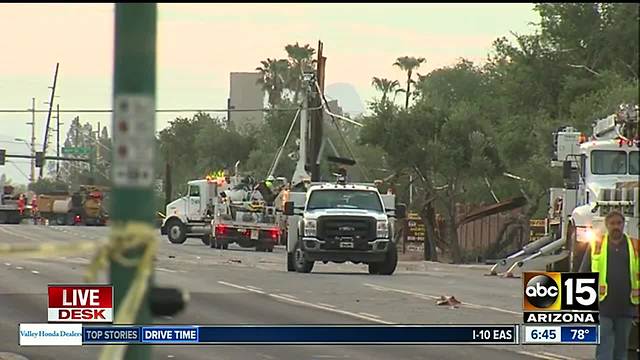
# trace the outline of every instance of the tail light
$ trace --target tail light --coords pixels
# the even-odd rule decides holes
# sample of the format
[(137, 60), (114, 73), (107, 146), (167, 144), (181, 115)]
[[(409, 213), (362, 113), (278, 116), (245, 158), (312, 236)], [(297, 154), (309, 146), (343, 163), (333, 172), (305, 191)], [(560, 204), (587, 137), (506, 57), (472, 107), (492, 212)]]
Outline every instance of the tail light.
[(77, 224), (78, 223), (80, 223), (81, 219), (82, 218), (78, 215), (77, 214), (74, 218), (74, 222)]
[(276, 240), (279, 238), (280, 234), (280, 230), (277, 228), (272, 228), (274, 229), (269, 229), (268, 232), (271, 239)]
[(228, 226), (219, 224), (215, 226), (215, 231), (216, 235), (224, 235), (227, 231), (227, 227)]

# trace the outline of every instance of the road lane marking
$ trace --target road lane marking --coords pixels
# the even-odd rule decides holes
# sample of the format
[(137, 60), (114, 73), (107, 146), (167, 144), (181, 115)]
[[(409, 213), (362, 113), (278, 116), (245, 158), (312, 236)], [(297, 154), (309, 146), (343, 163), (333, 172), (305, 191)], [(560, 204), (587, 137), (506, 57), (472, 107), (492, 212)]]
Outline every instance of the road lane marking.
[(5, 266), (11, 266), (11, 263), (4, 263)]
[(281, 296), (290, 298), (295, 299), (297, 299), (297, 297), (295, 296), (283, 293), (280, 293), (282, 294), (278, 294)]
[(276, 294), (268, 293), (264, 291), (258, 290), (253, 289), (245, 286), (234, 284), (223, 281), (218, 281), (219, 284), (256, 293), (265, 295), (281, 300), (305, 306), (323, 310), (336, 313), (353, 317), (373, 322), (384, 324), (395, 325), (396, 323), (391, 322), (367, 316), (362, 315), (344, 310), (339, 309), (331, 307), (324, 306), (317, 304), (304, 301)]
[(262, 288), (249, 285), (246, 286), (249, 288), (251, 288), (257, 290), (262, 290)]
[(558, 354), (541, 351), (540, 353), (545, 355), (554, 357), (558, 359), (567, 360), (577, 360), (574, 358)]
[(370, 317), (376, 318), (380, 318), (380, 316), (376, 315), (363, 312), (359, 312), (359, 314)]
[(156, 270), (163, 271), (171, 273), (177, 273), (177, 271), (175, 270), (168, 269), (160, 267), (156, 267)]
[(266, 292), (259, 290), (254, 289), (243, 286), (230, 283), (222, 281), (218, 281), (219, 284), (244, 290), (256, 293), (262, 294), (266, 294)]
[(322, 303), (318, 303), (319, 305), (331, 308), (335, 308), (335, 306), (330, 304)]
[(21, 266), (16, 266), (15, 269), (19, 270), (23, 270), (25, 268)]
[(39, 271), (35, 270), (32, 270), (31, 273), (35, 274), (39, 274)]
[(318, 304), (306, 302), (301, 300), (293, 299), (286, 297), (280, 296), (276, 294), (268, 294), (269, 296), (301, 305), (323, 310), (341, 314), (373, 322), (382, 323), (380, 324), (396, 325), (396, 323), (383, 320), (362, 315), (344, 310), (333, 308), (326, 307)]
[[(414, 292), (406, 290), (400, 289), (391, 288), (374, 284), (364, 283), (364, 285), (380, 291), (385, 291), (401, 293), (406, 295), (410, 295), (425, 299), (429, 299), (436, 300), (442, 298), (439, 296)], [(513, 311), (490, 306), (484, 305), (472, 304), (474, 303), (461, 302), (461, 305), (465, 305), (466, 307), (478, 309), (484, 309), (491, 310), (504, 313), (511, 314), (518, 316), (522, 316), (524, 314), (521, 312)]]
[(540, 353), (540, 354), (527, 351), (519, 350), (515, 351), (520, 354), (546, 360), (557, 360), (561, 359), (572, 360), (576, 360), (578, 359), (567, 357), (555, 357), (558, 355), (553, 354), (553, 358), (548, 352), (549, 355), (543, 355), (546, 353)]

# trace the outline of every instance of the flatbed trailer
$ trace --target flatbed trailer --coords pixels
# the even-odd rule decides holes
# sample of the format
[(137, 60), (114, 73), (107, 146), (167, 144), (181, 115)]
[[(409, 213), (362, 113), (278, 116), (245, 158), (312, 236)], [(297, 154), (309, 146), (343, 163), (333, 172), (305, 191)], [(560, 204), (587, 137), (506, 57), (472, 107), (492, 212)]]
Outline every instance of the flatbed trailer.
[(265, 251), (272, 252), (275, 246), (279, 241), (281, 234), (281, 229), (276, 223), (248, 222), (243, 222), (224, 220), (212, 225), (213, 231), (213, 237), (210, 242), (210, 248), (227, 249), (229, 244), (235, 243), (244, 248), (254, 248), (258, 251)]

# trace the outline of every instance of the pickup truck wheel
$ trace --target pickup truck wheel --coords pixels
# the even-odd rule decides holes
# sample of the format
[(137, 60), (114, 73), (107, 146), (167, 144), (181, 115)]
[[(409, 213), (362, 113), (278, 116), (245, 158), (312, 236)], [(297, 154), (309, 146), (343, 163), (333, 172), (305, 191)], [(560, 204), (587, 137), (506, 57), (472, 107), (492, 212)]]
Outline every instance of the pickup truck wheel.
[(58, 215), (57, 217), (56, 215), (55, 221), (57, 225), (67, 225), (67, 216), (65, 215)]
[(301, 247), (301, 241), (298, 241), (293, 254), (294, 258), (294, 266), (296, 271), (300, 273), (309, 273), (313, 270), (314, 262), (312, 261), (306, 261), (304, 258), (304, 252)]
[(171, 219), (167, 225), (167, 232), (169, 241), (174, 244), (181, 244), (185, 242), (186, 238), (186, 229), (183, 223), (176, 219)]
[(204, 234), (201, 239), (203, 244), (207, 246), (210, 246), (211, 240), (211, 235), (209, 234)]
[(269, 252), (273, 252), (274, 249), (273, 246), (271, 246), (266, 249), (268, 253)]
[(296, 271), (294, 264), (294, 258), (293, 253), (291, 253), (287, 252), (287, 270), (288, 272), (292, 272)]
[(391, 275), (394, 273), (397, 266), (398, 259), (396, 246), (394, 242), (389, 242), (387, 249), (387, 253), (385, 257), (385, 261), (379, 264), (379, 274), (386, 275)]
[(375, 275), (380, 273), (379, 267), (380, 269), (380, 263), (369, 263), (368, 266), (368, 270), (369, 274)]

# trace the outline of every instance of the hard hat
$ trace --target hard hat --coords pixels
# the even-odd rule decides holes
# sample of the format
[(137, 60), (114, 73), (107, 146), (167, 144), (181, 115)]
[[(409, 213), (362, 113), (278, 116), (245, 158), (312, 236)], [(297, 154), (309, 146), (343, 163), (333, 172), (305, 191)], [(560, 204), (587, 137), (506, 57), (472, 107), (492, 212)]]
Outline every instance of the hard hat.
[(272, 182), (276, 180), (274, 176), (270, 175), (266, 178), (266, 181)]

